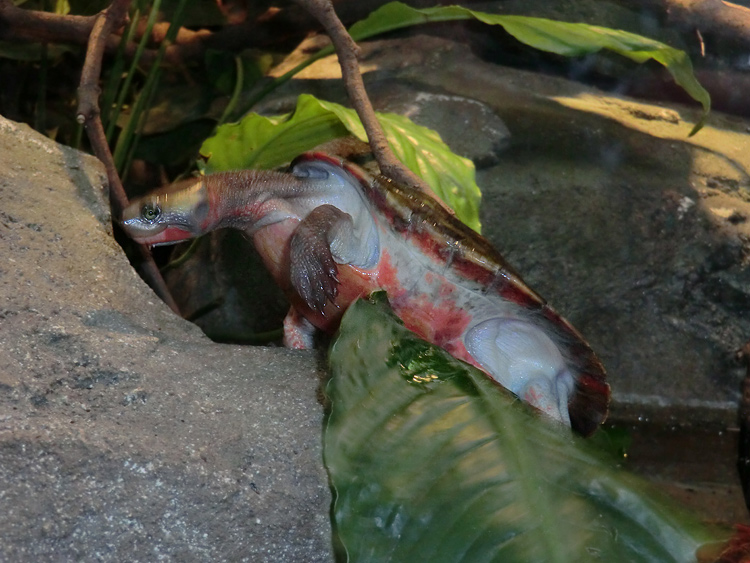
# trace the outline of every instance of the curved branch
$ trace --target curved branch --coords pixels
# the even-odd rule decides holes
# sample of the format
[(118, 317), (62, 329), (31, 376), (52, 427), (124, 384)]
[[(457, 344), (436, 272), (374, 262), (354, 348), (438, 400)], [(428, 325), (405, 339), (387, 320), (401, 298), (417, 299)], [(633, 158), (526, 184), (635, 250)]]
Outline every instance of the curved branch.
[(341, 68), (343, 81), (351, 103), (361, 120), (368, 137), (369, 144), (382, 173), (386, 176), (400, 183), (415, 186), (434, 197), (437, 201), (441, 201), (434, 193), (430, 186), (399, 161), (392, 153), (365, 89), (359, 66), (358, 58), (360, 50), (338, 17), (330, 0), (294, 0), (300, 5), (307, 9), (323, 26), (330, 38), (336, 50)]

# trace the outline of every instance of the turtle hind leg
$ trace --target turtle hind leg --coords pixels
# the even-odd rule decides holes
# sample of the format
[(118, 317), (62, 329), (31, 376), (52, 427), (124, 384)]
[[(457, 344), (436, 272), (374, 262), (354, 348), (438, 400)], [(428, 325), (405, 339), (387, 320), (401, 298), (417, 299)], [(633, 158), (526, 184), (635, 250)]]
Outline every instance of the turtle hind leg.
[(575, 381), (557, 345), (541, 328), (526, 320), (500, 317), (486, 320), (469, 329), (464, 338), (464, 343), (468, 352), (492, 378), (526, 402), (560, 422), (570, 426), (568, 402), (575, 385)]
[(286, 348), (308, 350), (314, 348), (315, 334), (317, 330), (315, 326), (311, 323), (292, 306), (284, 319), (283, 326), (283, 343)]

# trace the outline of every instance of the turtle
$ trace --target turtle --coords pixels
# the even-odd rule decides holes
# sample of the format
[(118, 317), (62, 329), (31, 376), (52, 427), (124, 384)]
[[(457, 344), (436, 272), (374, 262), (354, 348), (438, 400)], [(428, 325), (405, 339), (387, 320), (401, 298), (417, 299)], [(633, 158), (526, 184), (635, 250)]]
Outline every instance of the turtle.
[(345, 309), (357, 299), (383, 289), (398, 317), (416, 334), (479, 369), (533, 407), (584, 436), (592, 434), (607, 417), (610, 393), (603, 365), (581, 334), (526, 284), (489, 241), (462, 223), (439, 201), (415, 187), (401, 185), (341, 157), (318, 151), (302, 153), (286, 170), (243, 170), (211, 174), (178, 182), (132, 201), (122, 214), (121, 226), (137, 242), (149, 245), (173, 244), (223, 227), (240, 229), (250, 236), (267, 269), (290, 300), (291, 308), (284, 321), (284, 345), (295, 348), (311, 348), (316, 330), (334, 332)]

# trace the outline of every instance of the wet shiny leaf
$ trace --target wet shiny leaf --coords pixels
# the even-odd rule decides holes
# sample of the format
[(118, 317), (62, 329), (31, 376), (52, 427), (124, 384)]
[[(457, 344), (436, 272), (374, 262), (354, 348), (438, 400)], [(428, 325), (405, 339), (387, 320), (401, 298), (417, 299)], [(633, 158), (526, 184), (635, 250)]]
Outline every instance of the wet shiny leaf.
[(379, 304), (361, 300), (348, 309), (330, 353), (332, 377), (326, 389), (332, 404), (324, 439), (325, 459), (336, 495), (334, 515), (337, 530), (350, 561), (418, 561), (443, 562), (616, 561), (684, 562), (696, 560), (696, 551), (710, 541), (729, 537), (729, 531), (708, 528), (658, 495), (648, 483), (617, 468), (614, 460), (568, 430), (543, 418), (479, 372), (411, 334), (390, 311), (380, 295)]
[[(338, 104), (319, 100), (309, 95), (300, 95), (294, 112), (282, 116), (266, 117), (251, 113), (237, 123), (220, 126), (215, 135), (204, 143), (200, 153), (208, 158), (206, 169), (210, 172), (250, 168), (272, 168), (288, 162), (301, 153), (327, 141), (352, 134), (365, 142), (367, 138), (355, 111)], [(397, 157), (413, 171), (429, 183), (438, 196), (451, 206), (463, 222), (476, 230), (480, 228), (478, 212), (480, 192), (475, 180), (475, 170), (472, 162), (453, 153), (434, 131), (415, 124), (405, 117), (395, 114), (378, 114), (390, 144)]]

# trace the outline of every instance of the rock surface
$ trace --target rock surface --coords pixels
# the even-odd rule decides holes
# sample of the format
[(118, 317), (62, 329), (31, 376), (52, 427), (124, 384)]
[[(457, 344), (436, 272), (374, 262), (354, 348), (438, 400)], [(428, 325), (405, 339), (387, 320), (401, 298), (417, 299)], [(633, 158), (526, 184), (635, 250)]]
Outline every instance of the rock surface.
[(0, 332), (0, 561), (96, 560), (101, 561), (328, 561), (332, 559), (329, 517), (330, 495), (321, 452), (322, 408), (317, 399), (320, 372), (314, 354), (213, 344), (195, 326), (173, 315), (138, 277), (111, 236), (108, 211), (102, 191), (105, 179), (96, 160), (47, 140), (26, 127), (0, 118)]

